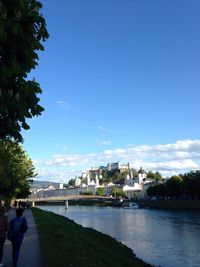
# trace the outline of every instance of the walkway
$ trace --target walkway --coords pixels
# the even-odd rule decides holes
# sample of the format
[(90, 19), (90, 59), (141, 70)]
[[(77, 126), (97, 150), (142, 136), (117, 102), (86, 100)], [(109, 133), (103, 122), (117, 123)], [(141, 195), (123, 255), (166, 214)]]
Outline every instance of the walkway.
[[(41, 267), (41, 258), (39, 248), (39, 244), (37, 231), (35, 223), (31, 210), (25, 210), (23, 215), (26, 217), (28, 224), (29, 228), (25, 235), (22, 245), (21, 249), (18, 263), (18, 267)], [(7, 240), (6, 241), (4, 246), (4, 250), (3, 261), (4, 267), (12, 267), (12, 253), (11, 242)], [(16, 211), (12, 210), (7, 213), (9, 220), (15, 217), (15, 212)]]

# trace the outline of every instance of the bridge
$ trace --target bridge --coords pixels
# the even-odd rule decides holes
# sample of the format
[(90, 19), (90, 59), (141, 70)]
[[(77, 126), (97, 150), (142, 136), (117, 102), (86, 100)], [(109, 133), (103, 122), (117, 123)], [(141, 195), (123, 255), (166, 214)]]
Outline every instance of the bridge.
[(109, 200), (113, 201), (116, 199), (113, 197), (102, 196), (90, 195), (68, 195), (66, 196), (55, 196), (47, 197), (33, 198), (29, 199), (29, 202), (31, 202), (33, 207), (35, 206), (35, 203), (52, 202), (63, 202), (65, 205), (66, 210), (68, 207), (68, 201), (71, 200), (84, 200), (88, 199), (93, 200)]

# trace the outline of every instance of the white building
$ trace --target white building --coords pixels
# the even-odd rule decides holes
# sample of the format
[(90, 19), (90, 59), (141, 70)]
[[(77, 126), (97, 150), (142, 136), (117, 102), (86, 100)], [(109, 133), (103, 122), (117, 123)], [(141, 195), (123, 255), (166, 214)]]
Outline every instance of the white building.
[(63, 189), (64, 187), (63, 183), (60, 183), (59, 185), (59, 189)]
[(126, 196), (130, 199), (138, 196), (141, 191), (143, 190), (143, 186), (138, 184), (139, 183), (135, 183), (134, 186), (129, 186), (127, 185), (123, 186), (123, 190), (126, 194)]
[(81, 185), (81, 179), (78, 177), (76, 177), (75, 180), (75, 186), (77, 187)]
[(140, 184), (144, 183), (145, 180), (147, 176), (147, 173), (144, 171), (142, 167), (141, 167), (139, 171), (138, 172), (138, 183)]
[[(132, 177), (132, 175), (131, 174), (126, 175), (123, 190), (126, 194), (128, 198), (132, 198), (141, 195), (141, 192), (143, 192), (147, 174), (146, 173), (141, 167), (138, 173), (137, 177)], [(146, 185), (145, 188), (146, 190)]]

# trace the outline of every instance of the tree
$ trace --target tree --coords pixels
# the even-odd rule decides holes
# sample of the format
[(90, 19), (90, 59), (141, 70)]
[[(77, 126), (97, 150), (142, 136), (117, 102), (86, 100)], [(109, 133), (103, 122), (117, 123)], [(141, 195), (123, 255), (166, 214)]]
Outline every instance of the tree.
[(166, 192), (167, 196), (172, 197), (176, 197), (176, 198), (180, 196), (182, 196), (183, 190), (183, 181), (181, 177), (179, 176), (173, 176), (168, 180), (166, 182)]
[(157, 182), (162, 180), (162, 175), (157, 171), (156, 170), (155, 177), (155, 181)]
[(166, 194), (166, 184), (162, 183), (163, 184), (157, 184), (150, 186), (147, 190), (147, 195), (153, 197), (153, 196), (157, 197), (161, 197), (164, 198)]
[(74, 180), (73, 178), (68, 181), (68, 186), (75, 186), (75, 178)]
[(111, 193), (112, 196), (117, 197), (125, 197), (126, 196), (125, 192), (121, 189), (119, 189), (115, 187), (113, 187)]
[(200, 171), (192, 171), (188, 173), (187, 173), (182, 176), (183, 182), (183, 187), (184, 195), (185, 197), (200, 198)]
[(99, 187), (98, 189), (97, 187), (96, 194), (96, 195), (101, 196), (105, 195), (105, 191), (104, 187)]
[(17, 141), (21, 142), (24, 141), (20, 132), (22, 128), (26, 130), (30, 128), (25, 119), (40, 115), (45, 109), (39, 105), (39, 99), (37, 95), (42, 92), (39, 84), (34, 80), (27, 80), (27, 74), (36, 67), (38, 58), (36, 51), (45, 50), (42, 44), (48, 37), (48, 33), (46, 27), (45, 19), (38, 13), (42, 6), (42, 5), (39, 1), (33, 0), (0, 0), (0, 139), (10, 137)]
[(162, 177), (160, 173), (158, 172), (152, 173), (154, 172), (150, 171), (147, 173), (147, 178), (155, 180), (157, 182), (162, 180)]
[(149, 186), (151, 187), (148, 187), (147, 191), (147, 195), (150, 197), (154, 196), (155, 194), (154, 186)]
[(111, 172), (107, 170), (103, 170), (102, 173), (102, 179), (100, 181), (101, 184), (106, 183), (112, 182), (112, 177), (113, 173), (112, 175)]
[(31, 160), (21, 146), (16, 142), (9, 140), (0, 141), (0, 197), (3, 199), (11, 199), (16, 197), (19, 198), (23, 198), (27, 197), (30, 193), (30, 186), (33, 178), (36, 176), (35, 169)]
[(102, 171), (102, 179), (100, 180), (101, 184), (106, 183), (112, 182), (115, 183), (121, 183), (121, 182), (128, 173), (129, 172), (125, 171), (121, 173), (120, 174), (120, 170), (116, 169), (118, 170), (106, 170)]
[(137, 177), (138, 175), (138, 173), (136, 169), (132, 168), (131, 167), (131, 172), (133, 177)]
[(198, 170), (196, 171), (192, 171), (183, 175), (181, 174), (177, 176), (173, 176), (164, 183), (157, 184), (148, 188), (147, 191), (148, 196), (164, 197), (167, 196), (173, 198), (183, 197), (186, 198), (192, 198), (199, 199), (200, 197), (200, 171)]

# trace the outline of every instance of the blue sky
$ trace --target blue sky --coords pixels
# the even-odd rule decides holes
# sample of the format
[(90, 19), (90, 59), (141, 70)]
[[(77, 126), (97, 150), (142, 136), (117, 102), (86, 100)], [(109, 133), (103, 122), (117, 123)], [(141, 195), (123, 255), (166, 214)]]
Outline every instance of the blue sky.
[(46, 20), (50, 38), (44, 43), (45, 51), (39, 54), (39, 66), (29, 75), (37, 80), (42, 87), (41, 104), (45, 109), (43, 115), (30, 121), (31, 130), (22, 133), (25, 139), (23, 146), (34, 161), (40, 180), (66, 181), (90, 167), (117, 161), (130, 162), (132, 167), (138, 168), (142, 166), (147, 170), (159, 171), (165, 176), (200, 168), (200, 125), (199, 121), (200, 113), (199, 103), (200, 95), (200, 4), (199, 0), (150, 0), (67, 0), (56, 1), (42, 1), (43, 5), (42, 13)]

